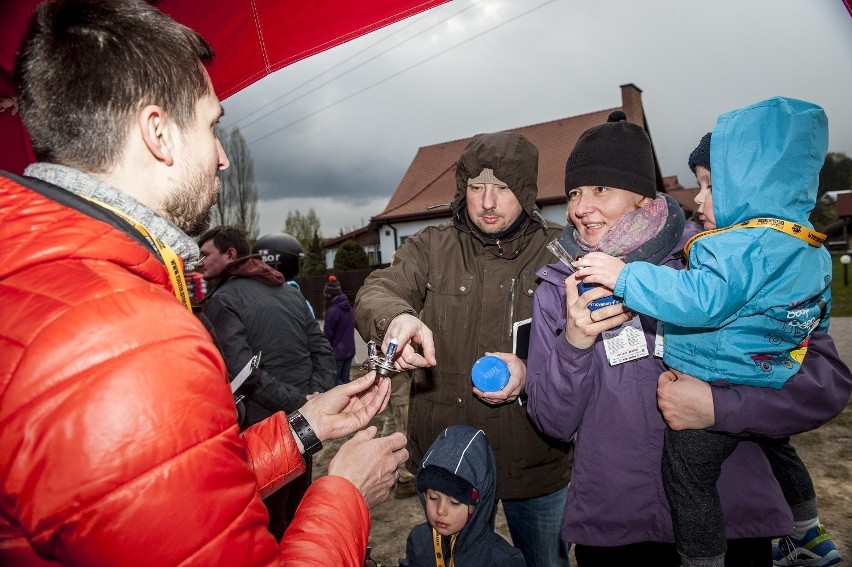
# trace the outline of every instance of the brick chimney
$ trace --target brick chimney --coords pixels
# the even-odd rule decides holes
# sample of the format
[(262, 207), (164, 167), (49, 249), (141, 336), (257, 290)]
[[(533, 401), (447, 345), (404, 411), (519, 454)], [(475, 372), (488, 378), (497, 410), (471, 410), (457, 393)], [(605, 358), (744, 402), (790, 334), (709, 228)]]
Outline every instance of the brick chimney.
[(649, 127), (647, 123), (642, 102), (641, 91), (636, 85), (629, 83), (620, 86), (622, 97), (622, 108), (626, 115), (629, 122), (634, 123), (642, 127), (647, 133), (651, 141), (655, 164), (655, 169), (657, 190), (661, 192), (666, 192), (665, 186), (659, 165)]
[(628, 121), (639, 125), (643, 128), (646, 128), (644, 112), (642, 104), (641, 89), (631, 83), (620, 85), (622, 100), (622, 106), (623, 110), (627, 116)]

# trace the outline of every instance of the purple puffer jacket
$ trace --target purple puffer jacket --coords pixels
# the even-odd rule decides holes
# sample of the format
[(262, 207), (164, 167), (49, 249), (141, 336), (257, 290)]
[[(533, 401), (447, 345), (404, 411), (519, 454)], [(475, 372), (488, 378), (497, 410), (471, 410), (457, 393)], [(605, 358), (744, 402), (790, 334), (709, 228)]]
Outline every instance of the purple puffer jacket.
[(352, 305), (345, 294), (335, 295), (325, 315), (323, 330), (331, 345), (336, 360), (346, 360), (355, 356), (356, 350), (354, 336), (354, 314)]
[[(600, 338), (590, 350), (575, 349), (565, 338), (566, 315), (564, 281), (568, 273), (561, 264), (549, 264), (537, 273), (544, 280), (535, 293), (526, 385), (529, 415), (543, 433), (566, 440), (577, 434), (571, 487), (561, 529), (564, 540), (590, 546), (616, 546), (644, 541), (673, 542), (672, 526), (661, 474), (664, 422), (655, 402), (658, 377), (666, 369), (661, 359), (652, 356), (610, 367)], [(714, 383), (715, 431), (785, 437), (818, 427), (842, 411), (852, 392), (852, 375), (839, 357), (829, 335), (814, 332), (802, 369), (781, 390)], [(793, 518), (761, 449), (754, 443), (742, 443), (723, 465), (719, 488), (724, 510), (727, 539), (769, 537), (790, 533)], [(656, 321), (640, 316), (649, 350), (653, 354)], [(681, 261), (670, 255), (660, 263), (681, 269)], [(675, 249), (683, 248), (684, 240)]]

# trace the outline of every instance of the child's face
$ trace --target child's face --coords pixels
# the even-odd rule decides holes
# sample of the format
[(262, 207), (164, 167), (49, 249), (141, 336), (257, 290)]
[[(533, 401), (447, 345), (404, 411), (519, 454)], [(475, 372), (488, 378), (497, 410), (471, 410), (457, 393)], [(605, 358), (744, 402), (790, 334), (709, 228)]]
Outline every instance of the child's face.
[(711, 172), (704, 166), (698, 165), (695, 169), (696, 180), (699, 185), (699, 192), (694, 199), (694, 202), (699, 205), (698, 210), (700, 220), (703, 224), (705, 230), (711, 230), (717, 228), (713, 207)]
[(440, 492), (428, 488), (425, 493), (426, 511), (427, 520), (434, 529), (443, 536), (449, 536), (459, 533), (467, 523), (471, 513), (472, 507), (458, 501)]

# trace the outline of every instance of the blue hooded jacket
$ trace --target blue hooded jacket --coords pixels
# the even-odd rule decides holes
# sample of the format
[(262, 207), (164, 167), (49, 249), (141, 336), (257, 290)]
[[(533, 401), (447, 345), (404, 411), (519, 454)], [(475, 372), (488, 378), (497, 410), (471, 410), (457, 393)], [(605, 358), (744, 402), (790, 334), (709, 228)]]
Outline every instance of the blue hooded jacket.
[[(432, 444), (425, 455), (420, 470), (429, 466), (440, 467), (464, 479), (478, 491), (479, 497), (471, 517), (459, 534), (450, 556), (447, 538), (442, 538), (445, 550), (445, 560), (447, 565), (451, 556), (455, 565), (468, 567), (487, 566), (525, 566), (525, 561), (521, 551), (514, 547), (494, 531), (496, 507), (496, 458), (482, 430), (466, 425), (455, 425), (445, 429)], [(414, 527), (408, 538), (405, 558), (400, 560), (400, 567), (432, 567), (436, 565), (432, 528), (427, 521)], [(425, 493), (418, 493), (420, 500), (425, 510)]]
[[(707, 381), (725, 379), (733, 383), (779, 388), (800, 368), (811, 332), (819, 326), (819, 331), (827, 332), (832, 265), (829, 253), (822, 246), (814, 247), (800, 239), (768, 227), (730, 229), (695, 240), (689, 254), (689, 270), (677, 270), (641, 262), (627, 263), (613, 290), (629, 308), (665, 322), (664, 362), (669, 366)], [(710, 151), (714, 216), (718, 227), (726, 227), (760, 217), (788, 220), (810, 230), (808, 217), (815, 204), (819, 179), (828, 146), (827, 120), (823, 109), (809, 102), (776, 97), (721, 115), (713, 132)]]

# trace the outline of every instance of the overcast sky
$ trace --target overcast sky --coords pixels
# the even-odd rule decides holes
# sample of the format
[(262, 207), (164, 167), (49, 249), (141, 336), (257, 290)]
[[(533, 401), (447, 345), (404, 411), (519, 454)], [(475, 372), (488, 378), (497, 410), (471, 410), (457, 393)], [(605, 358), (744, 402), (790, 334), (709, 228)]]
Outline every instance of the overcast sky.
[(686, 163), (688, 154), (720, 114), (775, 95), (805, 99), (824, 106), (829, 119), (831, 150), (852, 156), (852, 19), (841, 0), (456, 0), (283, 69), (224, 101), (226, 129), (238, 126), (249, 144), (259, 189), (261, 234), (281, 231), (288, 211), (317, 211), (325, 238), (361, 227), (384, 208), (419, 147), (621, 106), (620, 85), (631, 82), (643, 90), (643, 103), (663, 175), (677, 175), (684, 187), (695, 185)]

